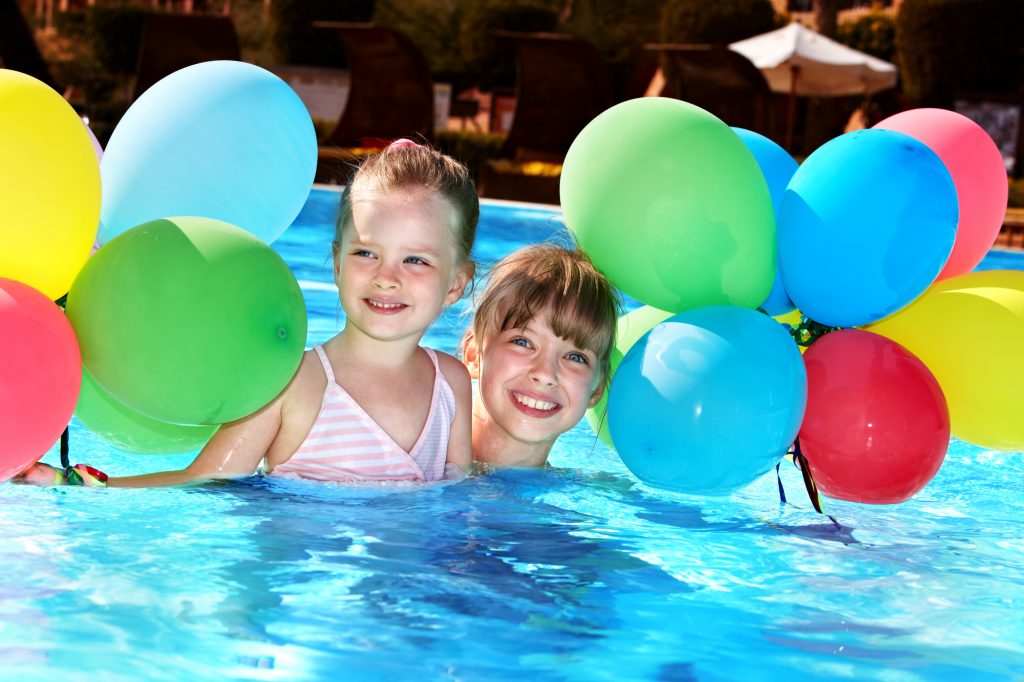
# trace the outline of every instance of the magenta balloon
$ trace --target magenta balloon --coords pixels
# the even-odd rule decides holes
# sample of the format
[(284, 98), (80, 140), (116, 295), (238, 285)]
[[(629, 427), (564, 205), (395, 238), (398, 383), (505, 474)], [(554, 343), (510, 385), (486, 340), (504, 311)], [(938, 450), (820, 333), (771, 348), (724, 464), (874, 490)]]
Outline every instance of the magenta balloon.
[(5, 481), (39, 460), (58, 439), (71, 418), (78, 397), (82, 368), (79, 347), (70, 323), (59, 308), (43, 294), (23, 283), (0, 277), (0, 411), (0, 481)]
[(875, 127), (904, 133), (927, 145), (940, 157), (952, 177), (959, 199), (960, 217), (953, 249), (949, 258), (937, 277), (936, 281), (972, 271), (980, 262), (996, 240), (1004, 219), (1008, 195), (1007, 173), (1001, 153), (989, 135), (976, 123), (963, 115), (945, 109), (923, 108), (899, 113), (880, 122)]

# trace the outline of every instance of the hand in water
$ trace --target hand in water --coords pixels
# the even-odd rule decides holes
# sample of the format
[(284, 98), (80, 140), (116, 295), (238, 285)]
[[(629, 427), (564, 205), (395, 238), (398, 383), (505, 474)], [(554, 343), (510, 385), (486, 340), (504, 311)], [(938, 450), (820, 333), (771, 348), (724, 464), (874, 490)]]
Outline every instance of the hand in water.
[(106, 474), (88, 465), (80, 464), (70, 468), (67, 472), (44, 463), (36, 463), (14, 478), (12, 482), (40, 486), (75, 485), (89, 487), (105, 487), (108, 478)]

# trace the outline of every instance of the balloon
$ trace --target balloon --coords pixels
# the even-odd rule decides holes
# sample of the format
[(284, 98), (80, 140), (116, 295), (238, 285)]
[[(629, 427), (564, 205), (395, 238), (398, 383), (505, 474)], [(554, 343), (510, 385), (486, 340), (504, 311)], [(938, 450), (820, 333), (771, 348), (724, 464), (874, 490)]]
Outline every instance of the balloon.
[(317, 141), (311, 120), (303, 103), (284, 81), (257, 66), (233, 61), (210, 61), (184, 68), (159, 81), (133, 104), (114, 130), (102, 160), (103, 193), (101, 244), (143, 222), (174, 216), (190, 215), (214, 218), (240, 226), (268, 243), (277, 238), (298, 215), (312, 186), (317, 160)]
[(905, 133), (925, 144), (940, 157), (950, 173), (956, 188), (959, 201), (959, 221), (955, 243), (947, 262), (938, 276), (938, 280), (969, 272), (977, 266), (994, 243), (1002, 226), (1008, 198), (1008, 188), (1006, 168), (999, 149), (983, 128), (965, 116), (949, 110), (925, 108), (906, 111), (883, 120), (873, 127)]
[(306, 333), (306, 316), (301, 290), (287, 266), (269, 246), (237, 227), (207, 218), (185, 217), (146, 223), (111, 240), (90, 259), (74, 283), (67, 302), (67, 314), (78, 335), (86, 367), (101, 386), (129, 408), (153, 419), (178, 424), (214, 424), (234, 420), (253, 412), (272, 400), (292, 377), (302, 356)]
[(768, 188), (756, 162), (737, 135), (716, 117), (694, 105), (668, 98), (639, 98), (615, 105), (590, 122), (576, 138), (565, 157), (560, 183), (561, 202), (567, 226), (597, 266), (623, 291), (652, 307), (675, 312), (712, 304), (730, 304), (754, 308), (763, 302), (771, 288), (774, 271), (774, 220)]
[[(647, 306), (643, 306), (617, 318), (616, 339), (610, 354), (610, 371), (609, 380), (613, 377), (623, 357), (634, 344), (653, 327), (671, 317), (671, 313)], [(608, 427), (606, 416), (608, 395), (607, 389), (602, 395), (598, 403), (587, 411), (586, 415), (588, 422), (600, 439), (610, 447), (614, 447)]]
[(812, 320), (832, 327), (851, 327), (873, 322), (905, 306), (927, 288), (944, 265), (955, 239), (957, 218), (956, 192), (951, 177), (939, 158), (923, 144), (901, 133), (879, 130), (862, 130), (837, 137), (816, 150), (799, 168), (786, 189), (779, 220), (779, 254), (785, 286), (793, 302)]
[(867, 328), (897, 342), (919, 357), (935, 375), (948, 401), (952, 433), (960, 439), (989, 448), (1013, 451), (1024, 450), (1024, 354), (1024, 272), (992, 270), (957, 276), (938, 282), (909, 307)]
[[(788, 152), (774, 141), (758, 133), (733, 126), (733, 131), (737, 134), (754, 156), (766, 180), (771, 198), (774, 214), (777, 219), (787, 184), (798, 168), (798, 164)], [(769, 315), (775, 316), (792, 311), (795, 307), (790, 299), (783, 283), (780, 266), (777, 260), (775, 276), (771, 290), (767, 298), (761, 306)]]
[(18, 280), (40, 291), (52, 301), (66, 294), (72, 281), (88, 257), (100, 212), (100, 176), (97, 161), (88, 135), (79, 116), (61, 96), (42, 82), (20, 72), (0, 69), (0, 226), (0, 277)]
[(103, 150), (101, 145), (87, 122), (83, 121), (84, 124), (98, 162), (102, 160), (103, 154)]
[(806, 404), (806, 378), (801, 356), (784, 327), (761, 313), (736, 307), (712, 306), (676, 315), (653, 329), (629, 350), (614, 377), (608, 404), (608, 419), (613, 442), (624, 463), (637, 477), (653, 486), (688, 493), (721, 495), (747, 483), (776, 465), (796, 437)]
[(905, 501), (924, 487), (941, 467), (949, 442), (950, 429), (948, 408), (939, 384), (923, 362), (897, 343), (869, 331), (841, 330), (821, 336), (805, 353), (808, 387), (806, 415), (798, 438), (820, 491), (828, 497), (862, 503), (891, 504)]
[(0, 410), (0, 481), (5, 481), (40, 459), (58, 439), (71, 418), (80, 383), (81, 357), (72, 327), (58, 307), (42, 293), (20, 282), (0, 278)]
[(74, 415), (90, 430), (119, 449), (136, 454), (178, 454), (200, 449), (210, 438), (216, 430), (217, 426), (201, 425), (175, 425), (151, 419), (132, 410), (120, 402), (96, 383), (87, 370), (83, 368), (81, 389)]

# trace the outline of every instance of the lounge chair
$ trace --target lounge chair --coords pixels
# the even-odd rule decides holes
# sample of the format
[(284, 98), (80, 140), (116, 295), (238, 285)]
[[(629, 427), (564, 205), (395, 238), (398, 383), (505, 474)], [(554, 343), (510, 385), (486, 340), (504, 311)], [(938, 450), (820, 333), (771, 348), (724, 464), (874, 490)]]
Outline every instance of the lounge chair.
[(511, 127), (500, 154), (504, 160), (486, 161), (481, 169), (481, 193), (489, 197), (558, 203), (559, 165), (580, 131), (595, 117), (613, 104), (613, 82), (611, 70), (594, 47), (588, 42), (561, 34), (500, 32), (496, 36), (512, 41), (516, 48), (517, 62), (516, 105)]
[(240, 52), (238, 40), (231, 17), (217, 16), (152, 13), (146, 16), (143, 25), (135, 78), (131, 99), (134, 101), (151, 86), (164, 77), (178, 70), (197, 63), (215, 60), (240, 60)]
[(321, 142), (317, 177), (320, 182), (345, 182), (346, 162), (366, 150), (383, 148), (392, 140), (403, 137), (424, 140), (433, 139), (433, 82), (429, 67), (421, 52), (405, 35), (394, 29), (360, 23), (325, 21), (316, 21), (312, 26), (334, 34), (344, 45), (350, 78), (347, 101), (333, 129)]

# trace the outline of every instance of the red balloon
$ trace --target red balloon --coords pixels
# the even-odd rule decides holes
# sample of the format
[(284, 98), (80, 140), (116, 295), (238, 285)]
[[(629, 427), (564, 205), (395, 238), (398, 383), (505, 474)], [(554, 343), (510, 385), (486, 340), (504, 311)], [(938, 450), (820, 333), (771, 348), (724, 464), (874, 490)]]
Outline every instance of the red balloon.
[(808, 382), (808, 397), (805, 418), (799, 434), (801, 447), (820, 491), (831, 498), (856, 502), (890, 504), (907, 500), (926, 485), (940, 468), (949, 443), (950, 429), (949, 414), (945, 397), (936, 379), (922, 361), (896, 342), (871, 332), (849, 329), (828, 333), (813, 344), (804, 355)]
[(39, 460), (58, 439), (71, 418), (79, 393), (82, 367), (79, 347), (71, 325), (58, 306), (37, 290), (17, 281), (0, 278), (0, 406), (0, 481), (5, 481)]

